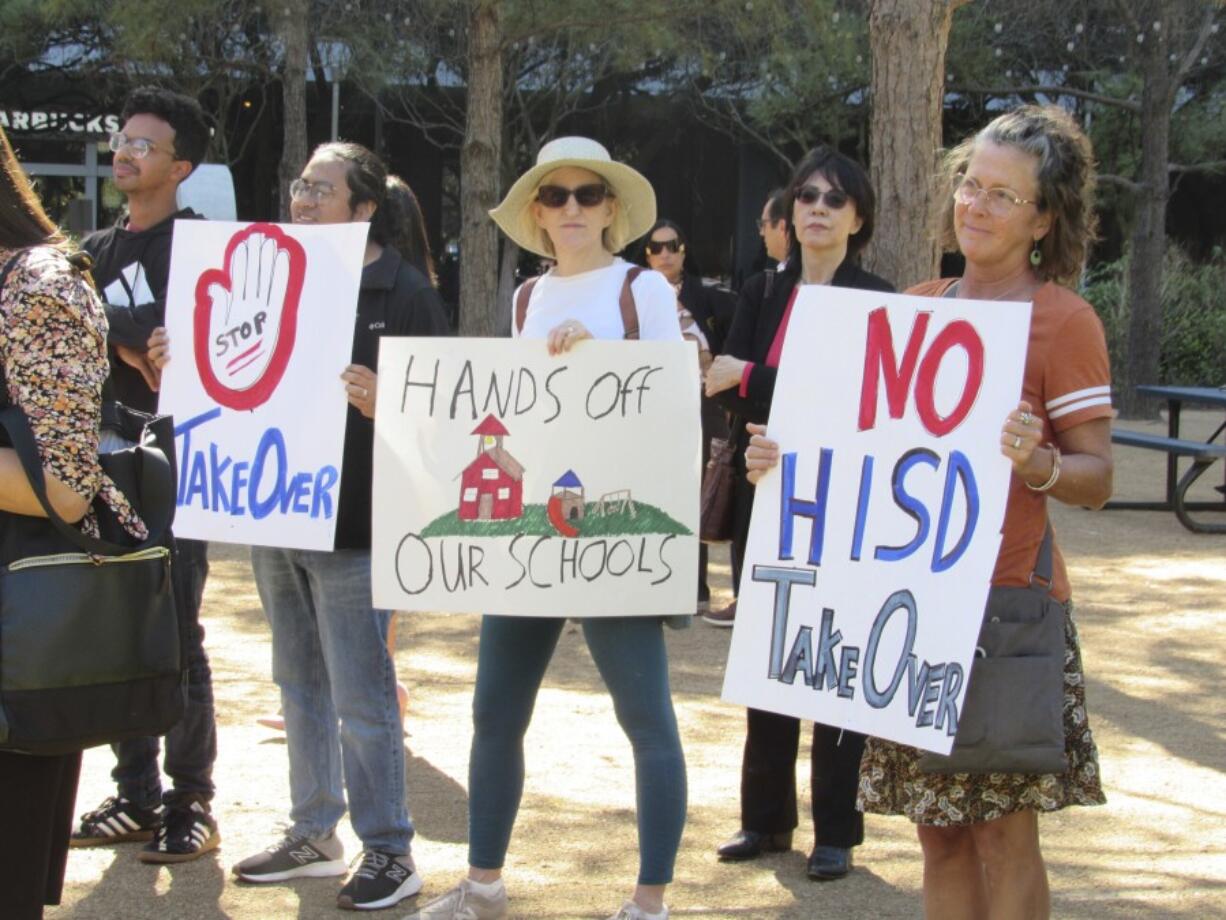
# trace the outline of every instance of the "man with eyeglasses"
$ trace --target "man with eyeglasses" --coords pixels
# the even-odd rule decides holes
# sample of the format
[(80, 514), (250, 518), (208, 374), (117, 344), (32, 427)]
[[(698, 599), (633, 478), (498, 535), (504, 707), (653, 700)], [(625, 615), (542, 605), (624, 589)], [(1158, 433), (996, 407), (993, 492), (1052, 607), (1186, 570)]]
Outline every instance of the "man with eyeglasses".
[(759, 233), (762, 238), (770, 263), (767, 267), (772, 269), (778, 266), (787, 259), (789, 244), (784, 198), (785, 194), (784, 189), (774, 189), (767, 200), (760, 217), (757, 222)]
[[(174, 220), (201, 218), (193, 210), (177, 208), (176, 190), (204, 158), (209, 139), (209, 127), (201, 107), (193, 98), (148, 86), (134, 90), (125, 101), (122, 130), (111, 137), (114, 185), (127, 197), (127, 212), (115, 226), (88, 236), (82, 244), (94, 259), (93, 275), (106, 307), (111, 370), (104, 395), (146, 412), (156, 411), (158, 374), (148, 359), (146, 343), (154, 327), (163, 326)], [(216, 755), (216, 730), (210, 669), (198, 616), (208, 569), (206, 542), (176, 540), (172, 579), (181, 627), (187, 630), (187, 703), (183, 719), (165, 737), (165, 767), (173, 787), (163, 795), (157, 738), (132, 739), (113, 746), (118, 762), (112, 773), (118, 793), (83, 815), (72, 833), (71, 846), (82, 847), (133, 841), (149, 841), (138, 857), (149, 864), (189, 861), (216, 847), (220, 840), (209, 806), (215, 792), (211, 776)]]
[[(786, 215), (786, 190), (777, 187), (769, 195), (764, 205), (760, 218), (756, 221), (767, 255), (766, 270), (781, 270), (787, 258), (790, 244)], [(732, 588), (735, 596), (729, 604), (719, 609), (707, 611), (699, 614), (705, 623), (722, 628), (731, 628), (734, 624), (737, 607), (736, 593), (739, 588), (734, 578)]]

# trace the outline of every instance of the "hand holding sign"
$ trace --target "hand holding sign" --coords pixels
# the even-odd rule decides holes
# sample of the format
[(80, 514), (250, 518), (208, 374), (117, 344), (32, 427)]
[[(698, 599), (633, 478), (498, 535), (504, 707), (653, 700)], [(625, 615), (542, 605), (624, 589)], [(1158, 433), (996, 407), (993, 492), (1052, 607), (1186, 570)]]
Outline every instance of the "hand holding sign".
[(349, 364), (341, 374), (341, 378), (344, 383), (348, 402), (360, 411), (364, 417), (373, 420), (375, 411), (377, 376), (373, 370), (361, 365)]
[(567, 320), (551, 329), (548, 333), (546, 339), (547, 352), (551, 355), (558, 355), (570, 349), (579, 341), (592, 338), (590, 331), (581, 323), (576, 320)]
[(253, 224), (232, 236), (225, 253), (225, 269), (209, 269), (197, 280), (194, 325), (194, 350), (201, 381), (211, 397), (224, 406), (236, 409), (253, 409), (267, 400), (279, 382), (293, 350), (298, 309), (306, 263), (303, 246), (272, 224)]
[(779, 444), (766, 436), (767, 426), (750, 423), (746, 426), (751, 435), (750, 441), (746, 451), (746, 460), (747, 478), (755, 486), (765, 473), (777, 466), (779, 461)]

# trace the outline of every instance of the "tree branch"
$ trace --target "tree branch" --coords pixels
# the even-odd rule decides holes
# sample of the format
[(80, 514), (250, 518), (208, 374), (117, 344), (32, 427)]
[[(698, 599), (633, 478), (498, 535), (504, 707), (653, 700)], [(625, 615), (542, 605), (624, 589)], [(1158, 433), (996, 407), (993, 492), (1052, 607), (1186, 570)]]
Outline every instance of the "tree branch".
[(1214, 20), (1214, 5), (1208, 5), (1205, 10), (1204, 17), (1193, 45), (1181, 61), (1174, 75), (1174, 79), (1177, 84), (1182, 82), (1199, 58), (1210, 35)]
[(1000, 96), (1037, 94), (1042, 93), (1050, 95), (1065, 95), (1088, 100), (1134, 112), (1140, 112), (1141, 106), (1139, 102), (1067, 86), (1053, 85), (1024, 85), (1013, 87), (987, 87), (953, 86), (948, 88), (948, 92), (960, 92), (972, 94)]
[(1214, 173), (1226, 171), (1226, 160), (1219, 160), (1195, 164), (1183, 164), (1169, 163), (1168, 168), (1171, 173), (1178, 173), (1182, 174), (1203, 172)]
[(1098, 183), (1118, 186), (1133, 194), (1139, 194), (1143, 189), (1143, 185), (1129, 178), (1117, 175), (1109, 174), (1098, 174), (1097, 179)]

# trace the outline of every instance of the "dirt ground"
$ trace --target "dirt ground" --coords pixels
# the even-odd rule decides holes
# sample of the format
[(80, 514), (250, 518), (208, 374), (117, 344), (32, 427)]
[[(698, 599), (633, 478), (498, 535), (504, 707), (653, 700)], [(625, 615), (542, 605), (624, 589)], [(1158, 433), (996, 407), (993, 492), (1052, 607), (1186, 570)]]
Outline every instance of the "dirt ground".
[[(1169, 512), (1089, 512), (1060, 506), (1055, 513), (1060, 541), (1070, 562), (1088, 682), (1088, 702), (1109, 799), (1106, 807), (1073, 809), (1041, 819), (1057, 918), (1226, 918), (1226, 722), (1220, 695), (1226, 676), (1226, 536), (1192, 535)], [(215, 545), (204, 611), (213, 666), (219, 726), (216, 812), (223, 837), (222, 849), (190, 864), (159, 868), (138, 863), (134, 845), (71, 852), (63, 907), (47, 910), (53, 920), (114, 920), (336, 917), (337, 880), (308, 880), (253, 888), (232, 882), (228, 866), (270, 843), (288, 814), (285, 745), (277, 735), (254, 722), (278, 706), (269, 674), (269, 638), (243, 548)], [(919, 854), (912, 827), (905, 819), (870, 816), (854, 873), (842, 882), (817, 884), (804, 876), (809, 829), (803, 817), (796, 850), (745, 864), (719, 864), (712, 849), (738, 826), (738, 775), (743, 734), (743, 710), (718, 700), (730, 632), (696, 622), (692, 629), (669, 634), (674, 692), (688, 762), (690, 813), (669, 901), (675, 918), (900, 918), (921, 916)], [(606, 917), (629, 892), (636, 868), (631, 755), (577, 628), (569, 625), (543, 689), (527, 744), (528, 783), (506, 871), (513, 916), (539, 918)], [(477, 617), (415, 613), (401, 616), (396, 659), (401, 678), (410, 686), (407, 793), (418, 832), (413, 851), (426, 882), (423, 900), (449, 888), (465, 869), (466, 779)], [(1116, 497), (1157, 498), (1162, 487), (1163, 455), (1117, 447)], [(108, 749), (86, 754), (77, 806), (92, 807), (110, 792)], [(718, 604), (729, 597), (726, 553), (715, 553), (711, 576)], [(1185, 412), (1185, 432), (1207, 434), (1219, 416)], [(1199, 490), (1208, 498), (1224, 479), (1215, 467)], [(358, 852), (351, 830), (341, 822), (348, 856)], [(807, 753), (801, 752), (801, 787), (807, 796)]]

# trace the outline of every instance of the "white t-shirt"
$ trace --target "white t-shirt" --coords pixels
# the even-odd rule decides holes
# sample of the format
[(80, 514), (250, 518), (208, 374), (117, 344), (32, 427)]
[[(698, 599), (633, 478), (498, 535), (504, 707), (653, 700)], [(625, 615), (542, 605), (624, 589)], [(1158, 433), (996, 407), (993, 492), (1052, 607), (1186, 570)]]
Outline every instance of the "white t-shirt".
[[(522, 331), (512, 328), (512, 337), (545, 338), (550, 330), (567, 320), (574, 320), (583, 324), (596, 339), (622, 339), (626, 335), (618, 302), (626, 273), (633, 267), (619, 257), (611, 265), (576, 275), (559, 277), (551, 271), (540, 277), (532, 289)], [(682, 337), (677, 317), (677, 297), (672, 287), (662, 274), (652, 270), (644, 270), (633, 281), (631, 287), (638, 316), (640, 340), (662, 340), (681, 341)]]

